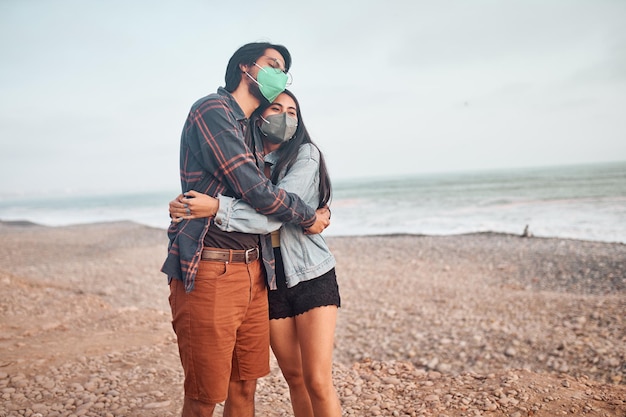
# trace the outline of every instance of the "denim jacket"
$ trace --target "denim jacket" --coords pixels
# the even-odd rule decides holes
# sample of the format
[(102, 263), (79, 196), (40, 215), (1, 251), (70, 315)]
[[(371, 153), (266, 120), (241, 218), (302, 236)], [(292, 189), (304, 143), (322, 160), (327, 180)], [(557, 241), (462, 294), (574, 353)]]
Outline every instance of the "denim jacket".
[[(215, 217), (215, 224), (224, 231), (237, 231), (247, 233), (266, 234), (280, 228), (281, 253), (283, 260), (287, 286), (291, 288), (301, 282), (318, 277), (331, 270), (335, 265), (335, 259), (321, 234), (309, 235), (304, 234), (300, 226), (289, 223), (284, 224), (272, 217), (268, 217), (256, 212), (249, 204), (231, 197), (219, 195), (219, 209)], [(320, 152), (313, 144), (303, 144), (299, 150), (297, 159), (287, 172), (281, 173), (277, 186), (289, 192), (296, 194), (310, 207), (317, 207), (319, 203), (319, 174)], [(277, 151), (265, 155), (265, 161), (274, 166), (278, 158)]]
[[(315, 211), (299, 198), (273, 185), (259, 168), (262, 159), (246, 145), (244, 136), (249, 122), (243, 111), (231, 93), (220, 87), (217, 92), (196, 101), (190, 110), (181, 135), (180, 150), (180, 171), (182, 192), (193, 190), (209, 195), (229, 194), (250, 202), (265, 214), (273, 215), (287, 222), (293, 222), (303, 227), (312, 226), (315, 221)], [(204, 238), (209, 229), (210, 217), (171, 223), (168, 229), (169, 244), (167, 257), (161, 269), (168, 277), (168, 282), (175, 278), (183, 281), (187, 292), (192, 291), (200, 262)], [(268, 287), (275, 286), (274, 257), (270, 240), (264, 235), (260, 240)]]

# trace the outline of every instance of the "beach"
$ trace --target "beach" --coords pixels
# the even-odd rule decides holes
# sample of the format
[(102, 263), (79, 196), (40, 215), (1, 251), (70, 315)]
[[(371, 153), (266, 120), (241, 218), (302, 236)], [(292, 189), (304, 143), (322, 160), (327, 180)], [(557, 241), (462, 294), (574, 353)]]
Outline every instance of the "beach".
[[(626, 417), (626, 244), (565, 239), (525, 237), (507, 234), (477, 233), (446, 236), (395, 235), (347, 237), (331, 236), (326, 239), (337, 260), (337, 273), (342, 299), (335, 341), (334, 379), (346, 416), (608, 416)], [(99, 223), (51, 228), (22, 222), (0, 222), (0, 281), (5, 289), (0, 296), (0, 416), (54, 417), (67, 416), (179, 416), (182, 400), (182, 374), (175, 337), (171, 327), (166, 277), (159, 271), (167, 250), (166, 231), (130, 222)], [(256, 400), (258, 416), (291, 416), (288, 389), (273, 358), (271, 375), (259, 380)]]

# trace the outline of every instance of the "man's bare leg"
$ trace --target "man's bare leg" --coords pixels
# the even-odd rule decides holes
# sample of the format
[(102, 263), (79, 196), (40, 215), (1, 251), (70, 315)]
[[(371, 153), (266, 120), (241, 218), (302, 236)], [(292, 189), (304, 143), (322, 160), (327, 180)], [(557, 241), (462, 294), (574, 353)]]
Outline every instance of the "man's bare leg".
[(212, 417), (214, 412), (215, 404), (207, 403), (185, 397), (183, 407), (182, 413), (182, 417)]
[(228, 396), (225, 403), (223, 417), (254, 417), (255, 413), (255, 400), (256, 380), (244, 380), (242, 381), (230, 381), (229, 385)]

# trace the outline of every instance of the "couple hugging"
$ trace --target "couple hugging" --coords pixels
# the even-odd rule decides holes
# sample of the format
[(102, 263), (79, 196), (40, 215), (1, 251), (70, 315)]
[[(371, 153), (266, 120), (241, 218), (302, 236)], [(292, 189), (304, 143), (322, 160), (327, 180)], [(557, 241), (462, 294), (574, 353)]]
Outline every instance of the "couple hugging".
[(300, 106), (294, 94), (287, 89), (291, 56), (284, 46), (261, 42), (243, 45), (233, 54), (227, 66), (224, 86), (192, 105), (181, 136), (180, 167), (182, 194), (170, 203), (169, 249), (162, 271), (168, 276), (173, 326), (185, 375), (182, 417), (211, 417), (217, 403), (224, 401), (224, 417), (254, 417), (254, 397), (257, 379), (268, 374), (270, 345), (288, 385), (295, 417), (341, 417), (340, 405), (332, 380), (332, 358), (335, 326), (340, 299), (335, 272), (335, 260), (320, 233), (330, 224), (331, 184), (322, 154), (312, 141), (302, 119)]

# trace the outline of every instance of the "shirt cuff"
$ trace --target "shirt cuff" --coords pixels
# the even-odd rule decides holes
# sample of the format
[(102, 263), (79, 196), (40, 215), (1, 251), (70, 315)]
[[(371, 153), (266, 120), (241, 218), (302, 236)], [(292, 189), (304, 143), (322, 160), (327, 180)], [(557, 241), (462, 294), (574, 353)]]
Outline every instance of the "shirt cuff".
[(217, 198), (219, 202), (219, 207), (217, 212), (214, 218), (214, 223), (222, 230), (226, 230), (229, 224), (232, 215), (233, 209), (234, 198), (225, 196), (218, 194)]
[(304, 229), (308, 229), (310, 227), (315, 223), (316, 218), (316, 214), (314, 211), (314, 216), (309, 219), (305, 221), (300, 224)]

